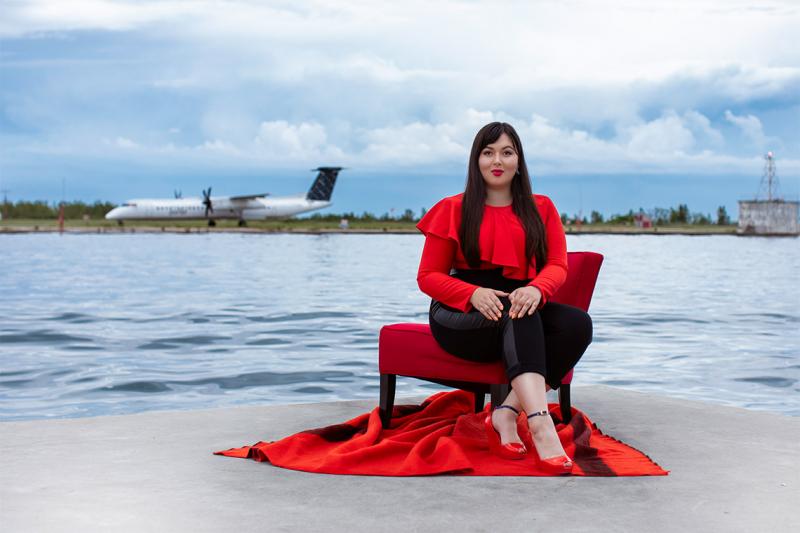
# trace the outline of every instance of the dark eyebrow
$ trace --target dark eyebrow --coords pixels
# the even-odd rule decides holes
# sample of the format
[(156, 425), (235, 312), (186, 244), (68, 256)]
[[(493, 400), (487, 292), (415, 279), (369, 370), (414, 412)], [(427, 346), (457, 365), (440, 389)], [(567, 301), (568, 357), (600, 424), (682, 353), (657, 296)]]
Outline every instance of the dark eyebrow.
[[(511, 145), (507, 145), (503, 147), (502, 146), (501, 150), (507, 149), (509, 148), (513, 150), (517, 150)], [(483, 150), (489, 149), (490, 150), (494, 149), (490, 146), (488, 145), (483, 148)]]

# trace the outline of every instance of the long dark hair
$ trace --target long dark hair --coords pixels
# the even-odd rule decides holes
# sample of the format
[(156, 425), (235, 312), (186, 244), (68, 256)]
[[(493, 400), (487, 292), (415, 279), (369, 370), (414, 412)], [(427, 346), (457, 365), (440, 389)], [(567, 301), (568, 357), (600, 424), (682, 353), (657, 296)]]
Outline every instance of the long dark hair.
[(519, 136), (510, 124), (502, 122), (493, 122), (483, 127), (476, 135), (472, 147), (469, 161), (467, 179), (462, 204), (462, 220), (459, 232), (462, 252), (470, 267), (477, 269), (480, 265), (480, 254), (479, 235), (487, 193), (485, 183), (479, 167), (479, 156), (486, 146), (495, 142), (504, 132), (511, 139), (518, 156), (518, 172), (514, 177), (511, 184), (512, 204), (513, 211), (519, 219), (525, 231), (525, 245), (527, 264), (535, 257), (536, 271), (540, 271), (546, 263), (547, 251), (544, 224), (532, 198), (532, 188)]

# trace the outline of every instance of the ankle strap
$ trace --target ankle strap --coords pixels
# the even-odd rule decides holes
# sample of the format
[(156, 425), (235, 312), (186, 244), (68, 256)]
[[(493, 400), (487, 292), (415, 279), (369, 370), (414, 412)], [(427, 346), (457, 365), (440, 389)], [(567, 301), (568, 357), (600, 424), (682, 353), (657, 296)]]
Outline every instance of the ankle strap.
[(518, 415), (519, 415), (519, 411), (515, 408), (511, 406), (503, 404), (503, 405), (496, 406), (494, 409), (495, 410), (502, 408), (506, 408), (511, 410), (517, 414)]
[(538, 416), (547, 415), (549, 410), (545, 409), (528, 415), (527, 416), (528, 420), (529, 419), (533, 417)]

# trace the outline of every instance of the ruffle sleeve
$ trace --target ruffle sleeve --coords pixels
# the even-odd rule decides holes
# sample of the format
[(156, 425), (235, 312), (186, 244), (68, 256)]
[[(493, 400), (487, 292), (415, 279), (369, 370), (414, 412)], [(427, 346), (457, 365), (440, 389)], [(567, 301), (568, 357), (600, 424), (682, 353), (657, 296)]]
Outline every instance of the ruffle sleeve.
[(441, 200), (432, 207), (415, 226), (426, 236), (430, 234), (443, 238), (452, 240), (459, 244), (458, 233), (461, 221), (461, 206), (459, 202), (456, 202), (454, 197), (448, 197)]
[(450, 276), (450, 270), (462, 259), (458, 234), (461, 220), (461, 206), (458, 196), (442, 199), (429, 210), (416, 226), (426, 237), (417, 277), (419, 288), (433, 299), (464, 312), (469, 312), (472, 308), (470, 301), (472, 294), (479, 287)]

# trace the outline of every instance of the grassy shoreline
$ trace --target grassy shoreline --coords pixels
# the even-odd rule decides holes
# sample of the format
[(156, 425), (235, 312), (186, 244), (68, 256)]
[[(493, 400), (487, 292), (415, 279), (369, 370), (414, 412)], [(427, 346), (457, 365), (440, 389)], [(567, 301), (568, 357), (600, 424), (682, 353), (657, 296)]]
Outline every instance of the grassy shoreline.
[[(339, 228), (338, 222), (308, 219), (288, 219), (290, 220), (251, 221), (244, 227), (239, 227), (236, 220), (218, 220), (216, 227), (208, 227), (204, 221), (138, 221), (120, 226), (115, 222), (103, 220), (66, 220), (63, 231), (73, 233), (157, 233), (161, 232), (180, 233), (310, 233), (314, 234), (331, 233), (371, 234), (378, 233), (418, 233), (414, 222), (394, 220), (390, 221), (351, 221), (348, 229)], [(586, 224), (579, 226), (565, 226), (566, 234), (635, 234), (672, 235), (676, 234), (689, 235), (737, 235), (737, 225), (666, 225), (649, 228), (638, 228), (634, 226), (605, 224)], [(58, 231), (58, 225), (56, 220), (12, 219), (0, 221), (0, 233), (30, 233)]]

